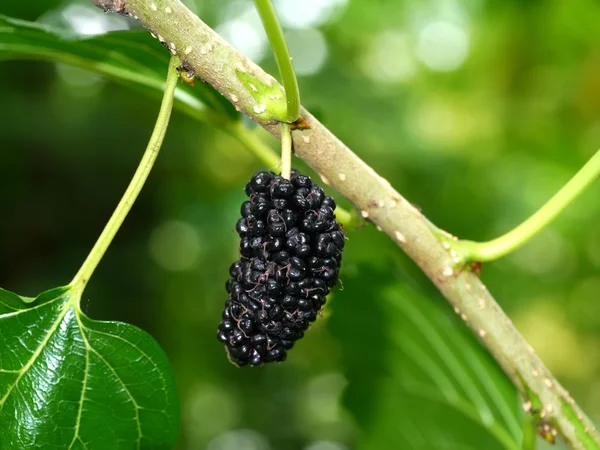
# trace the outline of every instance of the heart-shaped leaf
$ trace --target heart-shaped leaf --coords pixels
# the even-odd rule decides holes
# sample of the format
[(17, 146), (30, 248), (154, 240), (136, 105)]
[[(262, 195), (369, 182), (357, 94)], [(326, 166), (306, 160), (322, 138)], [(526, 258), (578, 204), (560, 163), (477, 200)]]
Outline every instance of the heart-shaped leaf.
[(479, 450), (520, 449), (522, 412), (516, 390), (495, 362), (442, 300), (435, 301), (407, 286), (406, 280), (392, 279), (389, 267), (378, 269), (362, 265), (354, 277), (344, 276), (345, 290), (338, 294), (332, 303), (334, 310), (330, 324), (342, 348), (349, 384), (345, 397), (345, 404), (355, 416), (363, 432), (359, 449), (397, 448), (402, 449), (450, 449)]
[(179, 402), (169, 362), (156, 341), (142, 330), (124, 323), (94, 321), (85, 316), (77, 307), (79, 294), (67, 286), (46, 291), (34, 299), (24, 298), (0, 288), (0, 425), (0, 448), (5, 449), (134, 449), (172, 449), (179, 429)]
[[(109, 79), (138, 88), (142, 88), (159, 96), (164, 91), (164, 69), (168, 63), (170, 55), (147, 31), (137, 30), (112, 32), (92, 37), (79, 37), (67, 31), (31, 22), (24, 21), (0, 15), (0, 59), (43, 59), (68, 64), (88, 70)], [(239, 115), (229, 101), (225, 99), (217, 92), (202, 83), (198, 83), (194, 89), (180, 84), (175, 95), (176, 101), (175, 106), (187, 114), (198, 119), (221, 123), (239, 119)]]

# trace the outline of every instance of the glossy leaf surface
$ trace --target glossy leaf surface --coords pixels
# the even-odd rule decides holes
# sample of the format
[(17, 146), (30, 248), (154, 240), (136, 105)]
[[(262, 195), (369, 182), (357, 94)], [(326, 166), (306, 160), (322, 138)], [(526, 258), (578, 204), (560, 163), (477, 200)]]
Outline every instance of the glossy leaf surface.
[(125, 323), (93, 321), (76, 308), (76, 296), (69, 287), (51, 289), (34, 299), (26, 299), (0, 288), (0, 424), (0, 448), (87, 449), (169, 449), (175, 444), (179, 428), (179, 405), (172, 373), (167, 358), (157, 343), (144, 331)]

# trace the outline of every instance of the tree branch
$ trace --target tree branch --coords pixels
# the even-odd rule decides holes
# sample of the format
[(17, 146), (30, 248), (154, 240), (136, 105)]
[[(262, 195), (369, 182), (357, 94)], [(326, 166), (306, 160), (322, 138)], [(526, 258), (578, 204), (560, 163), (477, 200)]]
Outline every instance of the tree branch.
[[(308, 112), (301, 108), (301, 115), (310, 125), (310, 129), (293, 131), (294, 152), (320, 174), (323, 180), (356, 205), (364, 217), (376, 224), (417, 263), (454, 307), (456, 311), (482, 341), (526, 398), (524, 409), (534, 413), (547, 427), (546, 432), (560, 434), (572, 449), (600, 449), (600, 436), (591, 422), (557, 381), (521, 335), (477, 276), (469, 270), (454, 272), (452, 259), (448, 251), (432, 232), (425, 217), (406, 200), (383, 178), (352, 152)], [(152, 32), (170, 52), (180, 57), (186, 70), (194, 72), (197, 77), (210, 84), (232, 102), (237, 109), (245, 113), (275, 136), (279, 138), (280, 126), (265, 121), (264, 106), (247, 87), (249, 79), (263, 85), (277, 87), (274, 79), (228, 44), (178, 0), (92, 0), (105, 11), (132, 17)]]

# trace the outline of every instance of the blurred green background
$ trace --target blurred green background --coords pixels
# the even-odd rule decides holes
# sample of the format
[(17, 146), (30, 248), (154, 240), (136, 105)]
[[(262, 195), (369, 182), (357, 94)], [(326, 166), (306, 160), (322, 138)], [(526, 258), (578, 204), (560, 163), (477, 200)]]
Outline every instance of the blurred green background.
[[(519, 439), (519, 400), (493, 363), (415, 267), (387, 238), (370, 226), (351, 232), (344, 258), (344, 291), (334, 293), (322, 317), (282, 364), (243, 370), (230, 365), (214, 334), (226, 296), (224, 288), (228, 267), (237, 255), (234, 227), (246, 180), (263, 165), (244, 146), (209, 123), (201, 123), (175, 111), (159, 161), (140, 198), (87, 289), (82, 305), (91, 318), (128, 321), (150, 332), (164, 347), (173, 365), (181, 396), (183, 420), (179, 449), (235, 450), (389, 448), (506, 448), (478, 436), (474, 423), (451, 423), (443, 407), (409, 399), (409, 381), (430, 376), (425, 360), (437, 367), (457, 355), (458, 366), (483, 368), (466, 378), (449, 368), (449, 377), (465, 389), (458, 396), (469, 396), (468, 379), (473, 375), (492, 399), (496, 391), (506, 402), (494, 402), (505, 425)], [(275, 0), (299, 76), (302, 100), (330, 129), (438, 225), (461, 237), (483, 241), (508, 230), (536, 210), (573, 175), (600, 146), (600, 3), (590, 0), (467, 0)], [(0, 140), (3, 149), (0, 167), (0, 287), (31, 296), (53, 286), (68, 283), (94, 242), (124, 190), (147, 143), (158, 109), (158, 99), (60, 63), (25, 61), (0, 61)], [(483, 280), (545, 362), (595, 422), (600, 424), (600, 186), (598, 182), (549, 228), (522, 249), (483, 268)], [(243, 0), (186, 1), (207, 23), (272, 74), (277, 70), (251, 1)], [(135, 27), (123, 18), (103, 14), (86, 1), (3, 2), (0, 14), (65, 27), (83, 36)], [(464, 446), (443, 445), (450, 427), (464, 436)], [(275, 149), (278, 143), (257, 128), (253, 132)], [(439, 335), (427, 334), (428, 320), (439, 325)], [(439, 435), (437, 447), (427, 443), (427, 433)]]

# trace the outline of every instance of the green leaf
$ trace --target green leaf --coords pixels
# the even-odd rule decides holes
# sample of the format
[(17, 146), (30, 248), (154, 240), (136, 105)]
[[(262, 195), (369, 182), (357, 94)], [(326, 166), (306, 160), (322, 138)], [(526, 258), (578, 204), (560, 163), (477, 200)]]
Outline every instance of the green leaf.
[(69, 286), (46, 291), (34, 299), (27, 299), (0, 288), (0, 424), (0, 449), (42, 448), (47, 449), (171, 449), (176, 441), (179, 429), (179, 403), (171, 369), (164, 353), (151, 336), (136, 327), (123, 323), (94, 321), (85, 316), (77, 307), (78, 296)]
[(354, 277), (344, 276), (345, 289), (334, 298), (331, 326), (341, 345), (349, 383), (345, 396), (345, 404), (354, 415), (362, 431), (359, 449), (399, 448), (404, 449), (520, 449), (522, 415), (516, 390), (503, 372), (442, 299), (432, 300), (407, 286), (406, 280), (393, 279), (389, 267), (378, 269), (371, 266), (361, 266)]
[[(63, 63), (85, 69), (117, 82), (145, 90), (157, 96), (163, 95), (165, 72), (170, 55), (147, 31), (137, 30), (112, 32), (98, 36), (81, 38), (67, 31), (31, 22), (24, 21), (0, 15), (0, 59), (44, 59), (50, 61)], [(179, 86), (175, 94), (176, 100), (175, 106), (194, 118), (220, 123), (239, 119), (239, 115), (230, 103), (217, 92), (202, 83), (198, 83), (195, 88), (183, 85)]]

